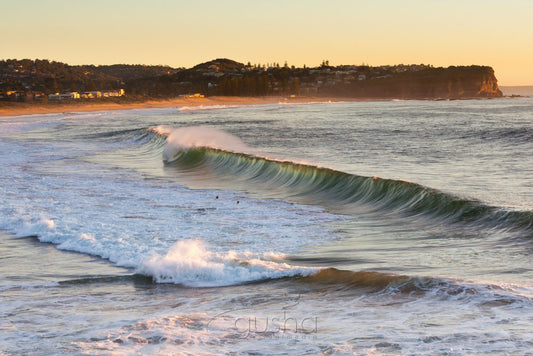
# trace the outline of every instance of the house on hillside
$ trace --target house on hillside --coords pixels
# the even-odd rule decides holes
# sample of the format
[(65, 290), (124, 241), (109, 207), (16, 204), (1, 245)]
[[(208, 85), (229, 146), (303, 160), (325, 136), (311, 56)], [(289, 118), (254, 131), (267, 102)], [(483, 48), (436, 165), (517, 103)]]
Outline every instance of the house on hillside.
[(120, 89), (118, 90), (106, 91), (102, 91), (101, 93), (102, 97), (119, 97), (125, 95), (125, 93), (124, 89)]
[(101, 98), (102, 96), (102, 92), (100, 91), (90, 91), (82, 93), (82, 98), (86, 98), (90, 99)]
[(68, 93), (57, 93), (48, 95), (48, 99), (54, 101), (54, 100), (58, 101), (67, 100), (73, 100), (80, 99), (80, 94), (77, 92), (72, 92)]

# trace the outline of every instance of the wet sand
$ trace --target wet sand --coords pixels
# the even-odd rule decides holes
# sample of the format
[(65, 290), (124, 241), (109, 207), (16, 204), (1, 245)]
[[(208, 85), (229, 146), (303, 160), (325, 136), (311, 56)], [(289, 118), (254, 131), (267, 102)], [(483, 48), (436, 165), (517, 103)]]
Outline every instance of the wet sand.
[(212, 97), (204, 98), (182, 97), (164, 100), (151, 100), (139, 102), (124, 103), (118, 102), (83, 102), (49, 103), (45, 104), (37, 103), (6, 103), (0, 107), (0, 116), (11, 116), (54, 113), (69, 112), (82, 112), (137, 109), (194, 106), (233, 105), (254, 105), (282, 103), (293, 103), (346, 101), (345, 99), (335, 98), (299, 97), (292, 98), (282, 97)]

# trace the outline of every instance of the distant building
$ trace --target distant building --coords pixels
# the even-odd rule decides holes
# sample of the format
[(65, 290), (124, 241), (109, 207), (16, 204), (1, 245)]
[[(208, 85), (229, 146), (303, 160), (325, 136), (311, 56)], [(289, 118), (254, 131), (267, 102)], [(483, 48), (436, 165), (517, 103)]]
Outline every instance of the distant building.
[(102, 91), (101, 93), (102, 97), (119, 97), (125, 95), (125, 93), (124, 89), (118, 89), (120, 90), (106, 91)]
[(96, 99), (106, 97), (117, 97), (124, 96), (125, 94), (125, 90), (123, 89), (117, 89), (119, 90), (105, 91), (91, 91), (85, 92), (81, 94), (81, 98), (88, 99)]
[(102, 97), (102, 92), (98, 91), (91, 91), (87, 92), (84, 92), (82, 95), (83, 98), (87, 98), (91, 99), (100, 98)]
[(73, 100), (80, 99), (80, 94), (77, 92), (72, 92), (68, 93), (60, 93), (50, 94), (48, 97), (49, 100), (55, 100), (59, 101), (64, 100)]
[(11, 101), (24, 101), (25, 95), (26, 94), (22, 91), (7, 91), (7, 98)]

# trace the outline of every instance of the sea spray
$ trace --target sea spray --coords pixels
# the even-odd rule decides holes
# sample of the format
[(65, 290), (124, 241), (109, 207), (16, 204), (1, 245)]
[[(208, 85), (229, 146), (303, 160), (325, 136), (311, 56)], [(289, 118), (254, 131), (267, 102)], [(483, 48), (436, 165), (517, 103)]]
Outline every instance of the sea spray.
[(282, 262), (282, 255), (271, 253), (258, 253), (229, 251), (222, 253), (217, 253), (210, 250), (203, 240), (197, 239), (188, 239), (176, 242), (164, 256), (155, 254), (143, 262), (135, 272), (153, 277), (157, 283), (174, 283), (194, 287), (221, 286), (234, 285), (254, 281), (299, 275), (306, 276), (319, 270), (316, 268), (298, 267)]
[(240, 139), (224, 131), (206, 126), (197, 126), (193, 127), (185, 127), (176, 129), (171, 132), (167, 139), (167, 143), (163, 152), (163, 160), (166, 162), (170, 162), (176, 159), (177, 155), (180, 151), (187, 150), (191, 148), (206, 147), (238, 152), (247, 152), (249, 149)]

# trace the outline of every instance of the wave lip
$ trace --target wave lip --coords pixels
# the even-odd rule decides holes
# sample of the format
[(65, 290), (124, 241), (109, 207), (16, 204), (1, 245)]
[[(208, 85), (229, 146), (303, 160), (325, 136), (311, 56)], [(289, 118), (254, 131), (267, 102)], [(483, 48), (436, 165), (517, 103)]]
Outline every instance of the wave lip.
[(163, 152), (163, 160), (166, 162), (172, 162), (180, 158), (182, 153), (191, 149), (202, 147), (226, 150), (230, 152), (243, 152), (248, 150), (248, 147), (238, 138), (226, 132), (206, 126), (195, 126), (193, 127), (185, 127), (173, 130), (168, 136), (166, 145)]

